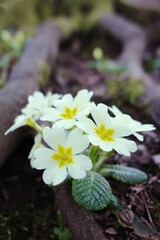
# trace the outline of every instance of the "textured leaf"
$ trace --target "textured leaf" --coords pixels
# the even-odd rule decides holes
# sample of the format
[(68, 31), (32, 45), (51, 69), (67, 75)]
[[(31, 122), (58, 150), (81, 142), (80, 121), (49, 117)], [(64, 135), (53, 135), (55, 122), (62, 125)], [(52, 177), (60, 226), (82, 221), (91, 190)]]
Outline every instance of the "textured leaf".
[(102, 209), (107, 206), (110, 201), (112, 193), (111, 190), (111, 188), (107, 180), (99, 174), (96, 172), (87, 172), (87, 176), (85, 178), (77, 180), (75, 178), (72, 183), (72, 194), (76, 202), (83, 206), (84, 207), (89, 210), (98, 210)]
[(108, 207), (108, 208), (113, 209), (122, 210), (123, 208), (123, 207), (118, 199), (112, 194)]
[(143, 172), (137, 169), (117, 164), (115, 165), (105, 164), (107, 165), (103, 165), (102, 169), (100, 170), (100, 174), (101, 174), (106, 177), (111, 177), (117, 180), (121, 181), (125, 183), (134, 184), (140, 183), (146, 180), (147, 180), (147, 175)]

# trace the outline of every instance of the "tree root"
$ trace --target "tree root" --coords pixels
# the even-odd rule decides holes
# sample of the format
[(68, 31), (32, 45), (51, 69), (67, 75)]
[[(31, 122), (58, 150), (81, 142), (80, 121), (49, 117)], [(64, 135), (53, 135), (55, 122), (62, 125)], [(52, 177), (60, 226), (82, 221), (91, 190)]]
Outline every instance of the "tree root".
[(15, 117), (19, 114), (21, 109), (27, 102), (28, 95), (32, 94), (34, 91), (39, 89), (38, 82), (38, 78), (40, 74), (38, 67), (38, 63), (47, 63), (51, 65), (53, 61), (57, 55), (58, 51), (58, 46), (61, 34), (59, 28), (54, 24), (49, 22), (42, 25), (38, 30), (36, 35), (26, 48), (20, 60), (13, 68), (11, 74), (7, 83), (0, 91), (0, 117), (1, 115), (0, 124), (0, 166), (14, 149), (16, 145), (20, 142), (24, 135), (22, 130), (17, 130), (11, 133), (6, 136), (4, 136), (5, 131), (13, 124)]
[(123, 0), (122, 3), (127, 5), (135, 7), (136, 9), (139, 8), (137, 9), (142, 9), (146, 10), (145, 9), (149, 11), (158, 11), (159, 13), (160, 9), (160, 0), (151, 0), (153, 1), (147, 0), (128, 0), (124, 2)]
[(136, 22), (138, 22), (146, 26), (151, 23), (153, 23), (157, 21), (159, 21), (160, 15), (160, 0), (119, 0), (115, 0), (115, 7), (117, 10), (117, 12), (122, 13), (120, 14), (124, 15), (130, 19), (131, 19)]
[(88, 211), (82, 207), (77, 204), (74, 200), (72, 196), (71, 190), (71, 186), (69, 185), (63, 185), (55, 188), (54, 187), (54, 191), (56, 200), (56, 204), (58, 208), (62, 213), (66, 220), (69, 228), (73, 236), (74, 240), (102, 240), (106, 240), (106, 238), (101, 227), (99, 226), (94, 217), (94, 215), (92, 211)]
[(123, 49), (121, 54), (120, 55), (118, 60), (121, 62), (126, 62), (128, 67), (128, 71), (133, 75), (138, 78), (143, 78), (145, 75), (145, 73), (142, 66), (143, 56), (144, 51), (146, 47), (147, 41), (147, 39), (145, 31), (139, 26), (123, 17), (119, 15), (107, 15), (109, 16), (105, 16), (100, 19), (100, 23), (103, 28), (108, 31), (114, 36), (120, 40), (123, 44)]
[(144, 92), (142, 97), (141, 95), (141, 100), (145, 102), (149, 102), (148, 108), (154, 121), (160, 126), (160, 113), (159, 109), (160, 103), (160, 84), (157, 84), (144, 70), (142, 65), (143, 61), (144, 52), (147, 45), (147, 35), (144, 29), (138, 25), (123, 17), (119, 15), (115, 14), (116, 15), (109, 15), (101, 17), (100, 24), (104, 30), (110, 32), (113, 36), (117, 38), (122, 42), (123, 46), (123, 50), (118, 59), (118, 61), (126, 63), (128, 67), (128, 71), (133, 77), (141, 79), (144, 84)]

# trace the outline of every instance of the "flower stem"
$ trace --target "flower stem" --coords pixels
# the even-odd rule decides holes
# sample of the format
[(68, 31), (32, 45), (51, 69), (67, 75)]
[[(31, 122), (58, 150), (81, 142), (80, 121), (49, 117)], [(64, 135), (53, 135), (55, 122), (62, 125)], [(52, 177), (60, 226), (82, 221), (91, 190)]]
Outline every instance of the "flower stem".
[(42, 136), (42, 128), (36, 123), (35, 127), (34, 127)]
[(114, 151), (109, 151), (111, 152), (105, 152), (104, 151), (103, 156), (100, 157), (98, 161), (93, 168), (92, 171), (94, 171), (98, 172), (101, 166), (106, 159), (107, 161), (107, 158), (111, 156), (113, 152)]
[(38, 125), (36, 121), (32, 118), (29, 118), (27, 121), (27, 125), (34, 128), (36, 130), (42, 135), (42, 127), (41, 129), (40, 125)]
[(105, 156), (102, 156), (95, 165), (92, 170), (93, 171), (99, 172), (98, 171), (99, 169), (102, 164), (106, 158), (103, 157)]

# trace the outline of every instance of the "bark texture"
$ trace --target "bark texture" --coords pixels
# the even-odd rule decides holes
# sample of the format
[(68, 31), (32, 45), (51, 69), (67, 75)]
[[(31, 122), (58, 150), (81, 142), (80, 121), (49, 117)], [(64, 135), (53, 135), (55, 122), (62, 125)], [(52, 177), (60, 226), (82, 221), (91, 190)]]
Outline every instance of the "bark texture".
[(11, 74), (7, 83), (0, 91), (0, 117), (1, 115), (0, 124), (0, 167), (2, 164), (22, 138), (24, 134), (22, 129), (14, 131), (6, 136), (4, 136), (5, 131), (13, 124), (15, 117), (19, 114), (22, 107), (24, 107), (27, 101), (28, 95), (32, 94), (34, 91), (39, 89), (38, 82), (38, 78), (40, 74), (38, 63), (45, 63), (52, 64), (57, 55), (58, 51), (58, 47), (61, 35), (59, 28), (54, 23), (50, 22), (46, 22), (39, 28), (35, 36), (26, 47), (22, 56), (20, 60), (13, 68)]
[(62, 213), (65, 218), (65, 219), (72, 234), (74, 240), (105, 240), (107, 239), (104, 234), (103, 230), (100, 226), (95, 220), (93, 211), (89, 211), (85, 209), (79, 205), (75, 202), (72, 196), (71, 190), (71, 186), (69, 185), (63, 185), (54, 189), (55, 196), (56, 200), (56, 204), (58, 208)]

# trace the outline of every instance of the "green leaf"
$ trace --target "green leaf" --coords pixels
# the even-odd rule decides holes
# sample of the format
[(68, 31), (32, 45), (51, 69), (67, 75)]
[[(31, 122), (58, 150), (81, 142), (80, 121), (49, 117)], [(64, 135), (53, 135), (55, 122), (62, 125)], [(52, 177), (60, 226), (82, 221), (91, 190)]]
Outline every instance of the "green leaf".
[(121, 181), (125, 183), (133, 184), (137, 184), (147, 180), (147, 175), (143, 172), (137, 169), (131, 167), (127, 167), (122, 165), (117, 164), (115, 165), (114, 165), (107, 164), (103, 165), (99, 173), (104, 176), (107, 177), (111, 177), (117, 180)]
[(57, 236), (61, 231), (58, 227), (54, 227), (54, 232)]
[(102, 59), (95, 61), (91, 61), (88, 65), (89, 68), (91, 68), (95, 69), (100, 72), (108, 72), (116, 74), (118, 74), (122, 72), (127, 69), (127, 64), (123, 63), (118, 63), (112, 60), (108, 59)]
[(54, 232), (57, 236), (58, 234), (58, 239), (61, 240), (68, 240), (72, 239), (72, 236), (70, 230), (68, 228), (64, 227), (64, 222), (63, 217), (60, 211), (57, 211), (57, 223), (58, 227), (54, 227)]
[(68, 228), (64, 228), (63, 233), (62, 231), (59, 235), (59, 240), (68, 240), (72, 239), (72, 235), (69, 229)]
[(122, 210), (123, 208), (123, 207), (118, 199), (112, 194), (108, 207), (111, 209)]
[(87, 174), (85, 178), (77, 180), (78, 179), (74, 179), (72, 182), (72, 194), (76, 202), (83, 206), (84, 207), (89, 210), (98, 210), (102, 209), (106, 207), (110, 201), (111, 197), (112, 194), (110, 185), (109, 185), (108, 181), (99, 174), (96, 172), (87, 172)]
[(64, 225), (63, 217), (60, 211), (58, 209), (57, 214), (57, 220), (58, 226), (61, 228), (59, 229), (63, 229)]

